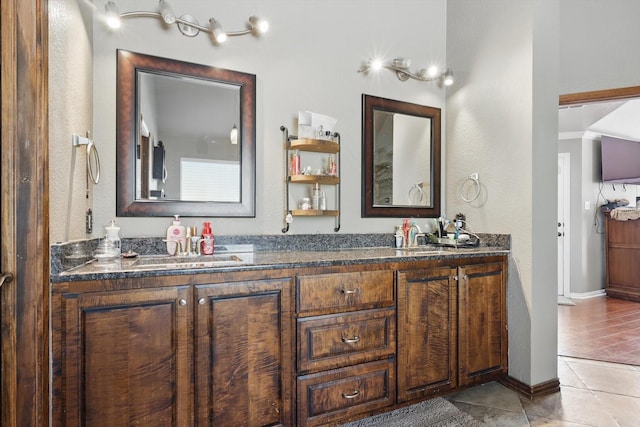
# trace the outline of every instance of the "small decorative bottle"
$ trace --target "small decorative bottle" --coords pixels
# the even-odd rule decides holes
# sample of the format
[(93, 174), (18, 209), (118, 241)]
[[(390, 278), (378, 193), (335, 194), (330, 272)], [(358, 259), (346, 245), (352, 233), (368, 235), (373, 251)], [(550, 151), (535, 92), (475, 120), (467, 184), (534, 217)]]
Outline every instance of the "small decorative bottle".
[(395, 236), (395, 247), (398, 248), (402, 248), (404, 239), (403, 233), (400, 226), (396, 226)]
[(320, 202), (321, 198), (320, 187), (318, 183), (315, 183), (313, 188), (312, 199), (312, 209), (316, 210), (320, 210)]
[(112, 242), (113, 248), (118, 254), (119, 257), (121, 253), (121, 240), (119, 234), (120, 227), (116, 226), (115, 220), (111, 220), (109, 226), (105, 226), (106, 237)]
[(333, 155), (329, 155), (328, 157), (327, 174), (331, 176), (337, 176), (337, 165), (335, 159)]
[(296, 175), (300, 175), (301, 173), (300, 155), (298, 150), (296, 150), (294, 154), (291, 155), (290, 164), (289, 175), (292, 176)]

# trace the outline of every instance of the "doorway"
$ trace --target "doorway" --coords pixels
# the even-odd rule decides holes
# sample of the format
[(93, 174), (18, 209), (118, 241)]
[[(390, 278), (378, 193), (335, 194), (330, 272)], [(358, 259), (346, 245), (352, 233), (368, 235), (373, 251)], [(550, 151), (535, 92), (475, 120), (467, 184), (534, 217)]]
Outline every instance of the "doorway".
[(571, 297), (570, 286), (570, 191), (570, 153), (558, 153), (558, 213), (557, 217), (558, 253), (558, 296), (569, 298)]
[[(618, 363), (626, 363), (619, 359), (613, 358), (614, 353), (604, 350), (609, 346), (616, 349), (616, 354), (620, 353), (619, 349), (626, 346), (627, 338), (633, 338), (637, 331), (630, 330), (629, 327), (619, 328), (625, 336), (614, 336), (610, 331), (620, 324), (620, 319), (624, 319), (628, 312), (624, 310), (637, 311), (626, 307), (631, 302), (600, 297), (595, 298), (576, 300), (577, 307), (559, 305), (558, 312), (559, 323), (558, 334), (559, 339), (558, 348), (561, 355), (576, 357), (590, 358)], [(640, 86), (589, 92), (561, 95), (558, 102), (560, 108), (588, 104), (630, 100), (634, 98), (640, 98)], [(572, 295), (567, 283), (559, 284), (567, 279), (568, 258), (560, 256), (560, 251), (570, 250), (570, 240), (566, 235), (566, 229), (563, 241), (564, 248), (558, 241), (558, 296), (562, 290), (566, 297)], [(561, 211), (569, 198), (569, 193), (565, 194), (563, 182), (567, 177), (561, 177), (562, 173), (560, 168), (568, 174), (570, 169), (560, 165), (565, 163), (558, 154), (558, 214), (560, 219)], [(583, 228), (580, 222), (572, 224), (577, 232)], [(598, 209), (598, 206), (588, 206), (585, 201), (585, 210)], [(612, 304), (615, 305), (616, 313), (620, 312), (620, 316), (613, 316)], [(574, 252), (579, 253), (585, 248), (577, 247)], [(584, 351), (592, 349), (591, 355)], [(640, 348), (640, 343), (634, 349)], [(558, 232), (562, 232), (559, 225)], [(609, 354), (611, 360), (606, 359)], [(586, 261), (580, 260), (583, 265)], [(559, 272), (563, 271), (562, 278)], [(628, 317), (623, 321), (629, 321)], [(620, 345), (623, 341), (626, 345)]]

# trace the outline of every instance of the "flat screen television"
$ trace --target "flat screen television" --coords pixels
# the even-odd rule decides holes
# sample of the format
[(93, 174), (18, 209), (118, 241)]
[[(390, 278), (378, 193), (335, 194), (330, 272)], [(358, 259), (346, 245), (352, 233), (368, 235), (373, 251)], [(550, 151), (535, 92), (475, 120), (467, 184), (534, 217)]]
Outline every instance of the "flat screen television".
[(601, 142), (601, 157), (602, 181), (606, 183), (635, 184), (640, 184), (640, 142), (631, 140), (602, 135)]

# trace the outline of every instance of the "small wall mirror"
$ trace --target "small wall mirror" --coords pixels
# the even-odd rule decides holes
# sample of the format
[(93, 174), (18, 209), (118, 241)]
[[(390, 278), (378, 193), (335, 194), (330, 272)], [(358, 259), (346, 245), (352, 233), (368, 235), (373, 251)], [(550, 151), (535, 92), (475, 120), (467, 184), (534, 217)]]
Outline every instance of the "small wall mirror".
[(117, 121), (117, 216), (170, 216), (176, 214), (184, 216), (255, 217), (255, 75), (131, 52), (118, 50)]
[(363, 177), (362, 217), (440, 217), (441, 133), (441, 109), (367, 95), (362, 95)]

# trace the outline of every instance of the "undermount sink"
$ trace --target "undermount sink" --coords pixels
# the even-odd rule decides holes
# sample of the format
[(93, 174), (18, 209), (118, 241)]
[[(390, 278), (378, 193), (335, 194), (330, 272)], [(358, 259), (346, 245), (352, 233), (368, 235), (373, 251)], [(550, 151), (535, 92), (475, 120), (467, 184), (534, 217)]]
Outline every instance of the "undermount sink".
[(141, 257), (132, 263), (131, 268), (136, 269), (176, 269), (181, 268), (185, 269), (194, 268), (204, 268), (228, 266), (236, 265), (243, 262), (243, 259), (236, 255), (213, 255), (209, 256), (151, 256)]

